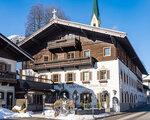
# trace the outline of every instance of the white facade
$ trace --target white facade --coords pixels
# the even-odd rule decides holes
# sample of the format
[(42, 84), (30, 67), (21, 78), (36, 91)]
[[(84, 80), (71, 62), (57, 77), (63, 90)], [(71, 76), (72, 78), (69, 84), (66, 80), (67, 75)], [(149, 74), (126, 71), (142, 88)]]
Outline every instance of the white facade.
[[(50, 77), (54, 74), (60, 74), (61, 78), (60, 83), (55, 85), (55, 89), (60, 90), (64, 89), (65, 90), (69, 92), (69, 98), (72, 99), (73, 99), (73, 94), (75, 90), (76, 90), (78, 94), (78, 98), (76, 102), (77, 106), (80, 105), (80, 97), (81, 93), (86, 92), (92, 93), (92, 97), (91, 106), (92, 107), (96, 108), (98, 103), (97, 98), (98, 100), (98, 94), (104, 92), (102, 91), (107, 91), (109, 95), (109, 107), (112, 108), (113, 108), (117, 111), (124, 111), (130, 108), (130, 107), (134, 107), (141, 103), (145, 102), (145, 98), (144, 93), (137, 90), (137, 82), (139, 81), (135, 74), (118, 59), (117, 60), (105, 61), (95, 63), (94, 67), (92, 68), (82, 67), (82, 68), (69, 68), (61, 70), (61, 69), (53, 71), (44, 71), (39, 73), (35, 73), (31, 70), (23, 70), (23, 74), (26, 75), (30, 75), (38, 77), (38, 76), (43, 75), (47, 75), (48, 77), (48, 79), (53, 79)], [(99, 71), (100, 70), (109, 70), (110, 72), (110, 78), (106, 80), (108, 82), (100, 82), (97, 77), (97, 71)], [(92, 79), (89, 80), (89, 83), (84, 83), (81, 81), (81, 77), (80, 73), (85, 71), (88, 71), (92, 73)], [(65, 74), (67, 73), (74, 73), (76, 74), (76, 78), (73, 84), (66, 84), (65, 78)], [(130, 78), (128, 83), (126, 83), (122, 82), (120, 74), (121, 70), (122, 71)], [(123, 96), (122, 98), (122, 93), (127, 93), (128, 91), (129, 97), (128, 99), (130, 99), (130, 95), (136, 96), (138, 97), (134, 100), (121, 100), (123, 99), (127, 99)], [(117, 97), (117, 101), (114, 103), (113, 99)], [(47, 81), (50, 83), (51, 83), (51, 81)], [(114, 92), (115, 90), (115, 94)]]
[[(5, 107), (10, 107), (6, 105), (8, 105), (7, 101), (8, 102), (7, 98), (8, 100), (9, 98), (8, 98), (8, 94), (11, 94), (11, 96), (9, 96), (13, 98), (11, 98), (10, 99), (12, 99), (12, 107), (14, 105), (15, 101), (15, 90), (14, 86), (10, 86), (9, 82), (8, 84), (6, 84), (0, 83), (0, 89), (1, 97), (3, 93), (4, 94), (4, 98), (0, 99), (1, 103), (0, 104), (1, 105)], [(3, 63), (11, 65), (11, 71), (10, 72), (16, 73), (16, 66), (17, 62), (16, 61), (4, 58), (1, 58), (0, 56), (0, 62)]]
[(143, 76), (143, 84), (147, 86), (148, 86), (149, 90), (146, 91), (147, 99), (147, 103), (150, 104), (150, 75), (148, 76)]

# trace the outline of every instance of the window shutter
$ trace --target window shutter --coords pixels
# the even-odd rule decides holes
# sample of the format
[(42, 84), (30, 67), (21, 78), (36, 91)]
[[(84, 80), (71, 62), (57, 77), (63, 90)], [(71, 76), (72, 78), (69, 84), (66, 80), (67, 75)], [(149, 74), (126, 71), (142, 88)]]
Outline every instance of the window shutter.
[(53, 75), (51, 75), (51, 79), (54, 83), (53, 79)]
[(68, 74), (66, 72), (65, 76), (65, 80), (67, 83), (67, 76)]
[(62, 81), (61, 80), (61, 74), (58, 74), (58, 82)]
[(81, 72), (80, 75), (80, 80), (83, 81), (83, 72)]
[(73, 81), (76, 81), (76, 73), (73, 73)]
[(92, 80), (92, 72), (89, 72), (89, 80)]
[(100, 80), (100, 71), (97, 71), (97, 80)]
[(11, 71), (11, 65), (9, 64), (7, 64), (6, 69), (7, 71)]
[(107, 79), (110, 79), (110, 70), (107, 70)]

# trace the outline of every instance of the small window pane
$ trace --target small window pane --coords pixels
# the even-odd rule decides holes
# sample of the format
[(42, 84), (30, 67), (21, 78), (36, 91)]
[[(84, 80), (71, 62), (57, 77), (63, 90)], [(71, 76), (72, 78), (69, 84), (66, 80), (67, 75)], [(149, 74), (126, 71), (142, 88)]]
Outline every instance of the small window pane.
[(89, 81), (89, 72), (83, 72), (83, 81)]
[(84, 57), (90, 57), (90, 51), (84, 51)]
[(44, 62), (48, 62), (48, 58), (49, 60), (48, 56), (44, 56)]
[(75, 57), (74, 52), (70, 53), (67, 53), (67, 59), (73, 59)]
[(111, 55), (111, 51), (110, 48), (104, 48), (104, 56), (110, 56)]

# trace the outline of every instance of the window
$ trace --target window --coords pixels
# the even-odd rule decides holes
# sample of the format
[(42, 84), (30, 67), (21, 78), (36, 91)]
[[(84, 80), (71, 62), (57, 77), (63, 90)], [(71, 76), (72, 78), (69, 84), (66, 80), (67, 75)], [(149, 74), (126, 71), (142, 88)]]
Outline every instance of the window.
[(110, 79), (110, 71), (108, 70), (102, 70), (98, 71), (97, 75), (98, 73), (97, 78), (99, 80), (105, 80)]
[(89, 72), (83, 72), (83, 81), (89, 81)]
[(81, 81), (84, 82), (89, 82), (89, 80), (92, 80), (92, 72), (86, 71), (85, 72), (81, 72)]
[(58, 60), (58, 54), (53, 54), (52, 58), (53, 56), (53, 60)]
[(5, 71), (6, 69), (6, 64), (2, 63), (0, 63), (0, 70)]
[(84, 103), (88, 103), (92, 102), (92, 98), (91, 100), (92, 94), (90, 93), (81, 93), (80, 96), (80, 102)]
[(90, 50), (86, 50), (88, 51), (84, 51), (84, 57), (90, 57)]
[(74, 52), (69, 52), (71, 53), (67, 53), (67, 59), (71, 59), (75, 58), (75, 56)]
[(120, 75), (121, 79), (122, 81), (123, 79), (123, 74), (122, 69), (120, 74), (121, 76)]
[(48, 81), (48, 76), (46, 75), (41, 75), (38, 77), (38, 81), (41, 82), (46, 82), (47, 81), (48, 83), (47, 79)]
[(49, 56), (44, 56), (44, 62), (48, 62), (49, 60)]
[(60, 75), (58, 74), (54, 74), (53, 76), (52, 74), (52, 79), (54, 83), (58, 83), (60, 80)]
[(4, 92), (0, 92), (0, 99), (4, 99)]
[(111, 56), (111, 48), (109, 47), (105, 48), (104, 49), (104, 56)]
[(0, 65), (0, 70), (3, 71), (11, 71), (11, 66), (12, 65), (1, 62)]
[(66, 82), (71, 82), (75, 81), (75, 74), (73, 73), (67, 73), (65, 77), (66, 77)]

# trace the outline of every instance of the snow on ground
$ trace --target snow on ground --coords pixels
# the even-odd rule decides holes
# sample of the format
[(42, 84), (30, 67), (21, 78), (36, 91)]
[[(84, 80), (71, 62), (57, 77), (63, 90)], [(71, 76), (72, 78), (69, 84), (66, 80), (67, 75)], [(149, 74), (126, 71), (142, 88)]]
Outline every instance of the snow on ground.
[(54, 111), (52, 110), (46, 110), (42, 113), (37, 113), (39, 114), (35, 113), (34, 115), (34, 113), (30, 111), (25, 113), (17, 113), (13, 112), (10, 110), (4, 108), (0, 108), (0, 119), (4, 119), (15, 118), (21, 118), (34, 117), (45, 118), (49, 118), (59, 120), (94, 120), (95, 118), (99, 118), (107, 116), (109, 116), (109, 114), (107, 113), (105, 113), (97, 115), (92, 116), (94, 115), (80, 115), (70, 114), (66, 115), (62, 114), (56, 117), (54, 117)]
[(108, 113), (104, 113), (97, 115), (93, 115), (95, 116), (91, 115), (82, 115), (68, 114), (67, 116), (63, 114), (60, 115), (56, 117), (54, 117), (54, 111), (52, 110), (45, 110), (43, 113), (43, 117), (46, 118), (48, 118), (60, 120), (94, 120), (95, 118), (106, 117), (104, 116), (109, 116), (109, 114)]
[(0, 119), (4, 119), (13, 118), (17, 117), (15, 118), (20, 117), (18, 118), (28, 117), (32, 117), (33, 112), (32, 114), (32, 112), (21, 113), (17, 113), (13, 112), (10, 110), (4, 108), (0, 108)]

